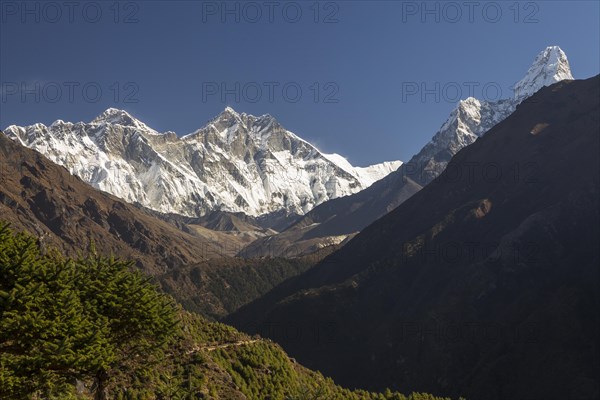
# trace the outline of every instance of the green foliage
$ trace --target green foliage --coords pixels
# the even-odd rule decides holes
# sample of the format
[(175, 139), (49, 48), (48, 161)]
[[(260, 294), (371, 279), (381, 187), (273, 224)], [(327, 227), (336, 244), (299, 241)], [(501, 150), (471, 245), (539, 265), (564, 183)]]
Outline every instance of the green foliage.
[[(330, 379), (297, 364), (277, 345), (267, 340), (249, 337), (224, 324), (209, 322), (201, 316), (184, 311), (140, 274), (133, 271), (130, 263), (96, 255), (92, 245), (90, 254), (74, 260), (64, 258), (56, 252), (40, 253), (35, 239), (27, 234), (14, 234), (4, 225), (0, 225), (0, 398), (76, 400), (85, 399), (182, 399), (329, 400), (437, 400), (432, 395), (414, 394), (407, 397), (387, 390), (384, 394), (348, 390), (338, 386)], [(76, 391), (75, 382), (85, 383), (89, 389)]]
[(77, 379), (94, 378), (99, 391), (107, 386), (114, 372), (130, 371), (144, 360), (146, 364), (154, 360), (176, 332), (175, 308), (170, 299), (159, 293), (141, 274), (128, 272), (131, 263), (89, 254), (76, 260), (65, 259), (55, 252), (42, 255), (34, 238), (26, 234), (14, 234), (3, 224), (0, 228), (0, 397), (21, 398), (36, 393), (45, 397), (65, 396), (72, 391), (72, 382)]
[(275, 258), (245, 259), (238, 258), (234, 259), (212, 259), (201, 264), (171, 270), (158, 277), (165, 291), (177, 299), (188, 310), (196, 312), (208, 317), (216, 319), (222, 318), (238, 309), (242, 306), (262, 296), (284, 281), (304, 272), (314, 265), (314, 259), (293, 259)]
[(214, 360), (232, 377), (234, 382), (248, 399), (261, 400), (265, 399), (280, 400), (443, 400), (429, 394), (414, 393), (408, 396), (387, 390), (384, 394), (357, 390), (353, 391), (338, 386), (329, 378), (323, 377), (320, 373), (309, 370), (292, 362), (280, 347), (270, 342), (259, 342), (252, 345), (231, 347), (216, 351), (213, 355)]

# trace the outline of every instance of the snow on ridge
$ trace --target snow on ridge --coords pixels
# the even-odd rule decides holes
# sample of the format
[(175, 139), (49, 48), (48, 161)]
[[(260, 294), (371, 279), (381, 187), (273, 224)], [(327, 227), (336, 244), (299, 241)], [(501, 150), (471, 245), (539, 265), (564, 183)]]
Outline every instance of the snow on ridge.
[(123, 110), (109, 108), (89, 123), (73, 123), (57, 120), (49, 128), (40, 124), (24, 127), (11, 126), (6, 129), (7, 136), (42, 153), (92, 185), (130, 202), (137, 202), (154, 210), (192, 216), (200, 216), (215, 210), (241, 212), (255, 216), (281, 211), (303, 214), (324, 201), (358, 192), (389, 173), (392, 167), (384, 163), (364, 168), (354, 168), (343, 158), (327, 157), (314, 146), (281, 126), (273, 117), (267, 114), (257, 117), (236, 111), (228, 106), (222, 113), (191, 134), (178, 138), (173, 132), (160, 134)]
[(538, 54), (534, 62), (528, 70), (524, 78), (515, 84), (513, 88), (515, 99), (521, 99), (532, 95), (544, 86), (548, 86), (559, 81), (567, 79), (572, 80), (573, 78), (568, 60), (563, 50), (557, 46), (549, 46)]

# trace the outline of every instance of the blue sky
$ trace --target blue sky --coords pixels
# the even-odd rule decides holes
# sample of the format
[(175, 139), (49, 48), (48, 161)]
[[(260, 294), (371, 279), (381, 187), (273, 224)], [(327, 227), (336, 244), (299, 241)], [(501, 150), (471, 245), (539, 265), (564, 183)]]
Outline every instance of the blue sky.
[[(125, 109), (159, 131), (173, 130), (182, 136), (198, 128), (229, 105), (241, 112), (273, 115), (288, 129), (317, 145), (323, 151), (341, 153), (357, 166), (393, 159), (407, 160), (429, 140), (446, 118), (459, 97), (497, 98), (496, 88), (501, 88), (503, 98), (511, 95), (510, 87), (523, 76), (537, 54), (548, 45), (558, 45), (566, 52), (575, 78), (587, 78), (600, 73), (600, 14), (599, 1), (472, 2), (470, 7), (466, 2), (348, 1), (317, 2), (123, 1), (72, 2), (0, 1), (0, 126), (50, 123), (55, 120), (88, 121), (110, 106)], [(406, 88), (415, 84), (437, 91), (440, 96), (407, 95)]]

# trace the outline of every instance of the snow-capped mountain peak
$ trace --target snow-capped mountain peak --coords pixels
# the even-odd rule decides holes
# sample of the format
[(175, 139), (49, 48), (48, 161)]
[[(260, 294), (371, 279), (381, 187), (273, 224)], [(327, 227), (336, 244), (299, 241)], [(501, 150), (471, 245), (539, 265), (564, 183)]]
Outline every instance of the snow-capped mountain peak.
[(102, 113), (95, 118), (95, 119), (91, 121), (91, 124), (101, 125), (106, 124), (118, 125), (131, 127), (143, 130), (149, 130), (155, 133), (155, 131), (150, 128), (145, 124), (139, 120), (134, 117), (126, 111), (120, 109), (112, 108), (108, 108)]
[(567, 79), (572, 80), (573, 78), (568, 60), (566, 55), (560, 47), (556, 46), (549, 46), (539, 53), (523, 79), (522, 79), (513, 86), (515, 100), (521, 100), (532, 95), (543, 87)]
[(462, 148), (469, 145), (486, 132), (513, 112), (519, 103), (543, 87), (565, 79), (573, 79), (566, 55), (558, 46), (549, 46), (537, 55), (533, 63), (524, 77), (514, 87), (514, 97), (493, 101), (480, 100), (472, 97), (459, 101), (450, 115), (429, 143), (422, 148), (420, 152), (413, 156), (409, 162), (413, 171), (418, 171), (412, 178), (423, 186), (429, 183), (443, 171), (451, 158)]
[(234, 110), (232, 107), (227, 106), (218, 116), (213, 119), (213, 121), (236, 121), (241, 119), (242, 115)]
[(459, 101), (459, 108), (464, 109), (462, 110), (467, 110), (473, 107), (479, 107), (480, 105), (480, 100), (477, 99), (473, 97), (469, 97), (467, 98)]
[(94, 119), (90, 122), (94, 124), (111, 123), (115, 124), (128, 125), (132, 123), (134, 119), (130, 114), (123, 110), (118, 109), (114, 108), (108, 108)]

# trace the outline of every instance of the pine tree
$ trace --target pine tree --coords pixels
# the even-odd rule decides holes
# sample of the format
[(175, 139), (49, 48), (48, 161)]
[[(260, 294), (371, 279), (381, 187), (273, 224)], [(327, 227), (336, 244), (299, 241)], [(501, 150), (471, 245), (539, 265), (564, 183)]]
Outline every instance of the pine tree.
[(94, 378), (96, 399), (106, 399), (112, 376), (118, 373), (127, 374), (142, 365), (148, 367), (159, 358), (162, 350), (177, 334), (176, 309), (170, 298), (158, 292), (154, 285), (139, 273), (130, 271), (132, 263), (90, 254), (75, 260), (65, 259), (54, 250), (42, 255), (36, 240), (27, 234), (13, 234), (6, 225), (0, 225), (0, 398), (26, 398), (36, 393), (44, 397), (64, 395), (72, 389), (70, 383), (76, 379)]

